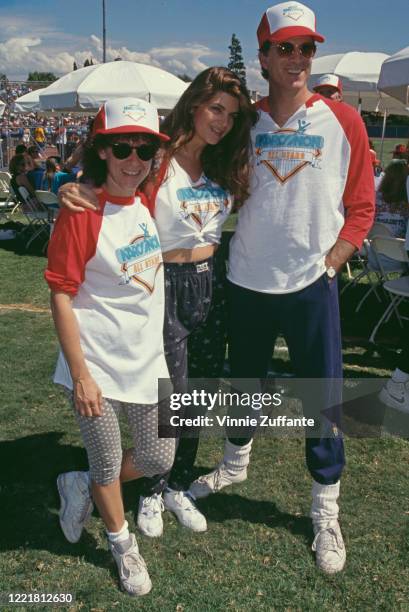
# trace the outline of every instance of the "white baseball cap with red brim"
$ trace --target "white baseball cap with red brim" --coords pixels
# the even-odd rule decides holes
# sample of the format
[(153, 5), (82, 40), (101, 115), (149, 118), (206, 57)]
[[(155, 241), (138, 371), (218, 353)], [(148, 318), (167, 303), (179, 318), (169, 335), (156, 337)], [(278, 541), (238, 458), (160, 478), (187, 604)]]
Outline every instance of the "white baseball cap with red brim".
[(164, 141), (168, 141), (170, 137), (159, 132), (159, 120), (156, 108), (146, 101), (136, 98), (125, 97), (109, 100), (103, 104), (95, 117), (92, 129), (92, 135), (102, 134), (143, 133), (153, 135)]
[(321, 87), (330, 87), (342, 93), (342, 81), (337, 75), (333, 74), (325, 74), (320, 77), (313, 88), (318, 94)]
[(288, 40), (290, 38), (300, 36), (309, 36), (318, 42), (324, 42), (324, 37), (316, 31), (316, 20), (314, 12), (308, 7), (298, 2), (283, 2), (267, 9), (262, 18), (257, 31), (258, 42), (260, 47), (267, 41), (278, 43)]

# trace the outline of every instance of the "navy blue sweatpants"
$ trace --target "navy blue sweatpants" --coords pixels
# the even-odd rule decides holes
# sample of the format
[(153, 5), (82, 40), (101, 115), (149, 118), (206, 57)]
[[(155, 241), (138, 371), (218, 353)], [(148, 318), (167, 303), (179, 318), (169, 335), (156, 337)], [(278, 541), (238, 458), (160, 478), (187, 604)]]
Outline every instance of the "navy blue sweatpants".
[[(305, 414), (312, 412), (318, 414), (326, 408), (325, 401), (334, 403), (334, 388), (337, 402), (341, 403), (342, 354), (337, 280), (330, 281), (325, 274), (311, 285), (297, 292), (286, 294), (271, 294), (252, 291), (228, 282), (228, 311), (229, 357), (232, 378), (266, 378), (274, 341), (279, 331), (283, 334), (287, 344), (292, 365), (297, 378), (327, 379), (329, 384), (317, 385), (321, 388), (315, 400), (323, 405), (313, 407), (303, 404)], [(335, 430), (334, 435), (316, 438), (306, 437), (306, 464), (314, 480), (322, 484), (334, 484), (339, 480), (345, 463), (343, 439)], [(233, 443), (241, 442), (230, 438)]]

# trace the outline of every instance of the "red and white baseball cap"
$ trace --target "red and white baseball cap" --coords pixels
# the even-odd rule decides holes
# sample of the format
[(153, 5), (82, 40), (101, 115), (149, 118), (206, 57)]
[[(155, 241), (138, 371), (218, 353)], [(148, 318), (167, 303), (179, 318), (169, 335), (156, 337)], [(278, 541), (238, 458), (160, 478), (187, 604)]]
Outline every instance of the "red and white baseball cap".
[(152, 134), (164, 141), (168, 141), (170, 137), (159, 132), (159, 120), (156, 108), (146, 101), (136, 98), (124, 97), (107, 101), (101, 107), (95, 117), (92, 129), (92, 135), (103, 134), (140, 133)]
[(332, 87), (340, 93), (342, 93), (342, 81), (337, 75), (333, 74), (325, 74), (320, 77), (317, 82), (313, 88), (313, 90), (319, 93), (319, 89), (322, 87)]
[(316, 20), (314, 12), (306, 6), (298, 2), (290, 2), (292, 1), (278, 4), (267, 9), (262, 18), (257, 31), (258, 42), (260, 47), (267, 41), (278, 43), (297, 36), (311, 36), (316, 42), (324, 42), (324, 37), (316, 31)]

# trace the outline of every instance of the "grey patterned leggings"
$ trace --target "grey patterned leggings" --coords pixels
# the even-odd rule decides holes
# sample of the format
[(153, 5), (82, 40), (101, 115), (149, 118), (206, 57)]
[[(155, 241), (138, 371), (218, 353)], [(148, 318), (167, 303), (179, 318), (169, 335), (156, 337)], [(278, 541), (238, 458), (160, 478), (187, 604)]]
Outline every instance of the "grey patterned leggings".
[(158, 405), (132, 404), (110, 399), (103, 398), (103, 413), (101, 417), (88, 417), (82, 416), (75, 410), (76, 417), (87, 453), (91, 479), (97, 484), (106, 485), (116, 480), (120, 475), (122, 456), (121, 438), (118, 417), (122, 410), (126, 415), (133, 440), (133, 450), (132, 457), (135, 469), (144, 475), (150, 477), (168, 472), (171, 468), (174, 460), (175, 450), (175, 439), (158, 438)]

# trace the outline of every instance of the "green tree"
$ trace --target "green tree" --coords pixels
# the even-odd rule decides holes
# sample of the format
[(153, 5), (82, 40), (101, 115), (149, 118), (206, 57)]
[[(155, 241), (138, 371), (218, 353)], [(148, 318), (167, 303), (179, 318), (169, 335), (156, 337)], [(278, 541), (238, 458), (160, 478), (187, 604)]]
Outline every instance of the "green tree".
[(49, 72), (40, 72), (34, 71), (36, 72), (31, 72), (29, 73), (27, 81), (37, 81), (48, 82), (52, 82), (57, 80), (57, 78), (53, 73)]
[(76, 71), (78, 68), (77, 64), (74, 60), (73, 65), (73, 71)]
[(246, 84), (246, 72), (245, 65), (243, 59), (242, 52), (242, 48), (239, 40), (233, 32), (231, 42), (229, 46), (230, 55), (229, 59), (228, 68), (238, 76), (242, 81), (245, 86)]

